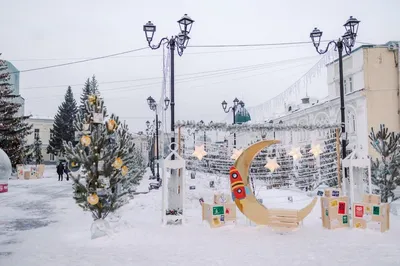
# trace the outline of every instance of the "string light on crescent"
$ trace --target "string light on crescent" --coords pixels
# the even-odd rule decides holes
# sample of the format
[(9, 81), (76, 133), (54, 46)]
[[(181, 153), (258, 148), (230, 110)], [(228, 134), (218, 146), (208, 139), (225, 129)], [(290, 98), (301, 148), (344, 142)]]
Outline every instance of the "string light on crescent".
[(312, 145), (310, 152), (311, 153), (315, 156), (313, 157), (318, 157), (319, 155), (323, 153), (323, 147), (321, 147), (321, 144), (316, 144)]
[(293, 147), (288, 154), (293, 157), (294, 160), (299, 160), (302, 156), (300, 149), (300, 147)]
[(267, 163), (264, 167), (271, 171), (272, 174), (276, 169), (280, 168), (280, 166), (277, 162), (277, 158), (274, 158), (272, 159), (268, 157), (267, 159)]
[(204, 145), (199, 145), (201, 146), (195, 146), (195, 150), (192, 155), (193, 156), (197, 158), (201, 161), (203, 157), (207, 155), (207, 153), (204, 149)]
[(233, 151), (233, 155), (232, 153), (231, 159), (236, 160), (237, 160), (237, 159), (243, 152), (243, 151), (241, 148), (240, 150), (234, 149)]

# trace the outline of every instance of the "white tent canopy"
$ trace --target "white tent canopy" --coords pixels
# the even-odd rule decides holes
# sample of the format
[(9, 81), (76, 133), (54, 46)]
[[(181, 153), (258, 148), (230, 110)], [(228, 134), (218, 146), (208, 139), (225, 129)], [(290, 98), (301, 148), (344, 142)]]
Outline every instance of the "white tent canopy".
[[(353, 152), (348, 155), (342, 162), (342, 173), (346, 172), (345, 171), (345, 167), (349, 169), (349, 188), (343, 178), (343, 182), (347, 185), (343, 187), (345, 187), (348, 195), (349, 193), (350, 199), (353, 202), (355, 195), (355, 184), (357, 184), (358, 189), (363, 181), (363, 176), (362, 171), (357, 171), (357, 168), (367, 168), (368, 172), (368, 183), (369, 193), (372, 194), (371, 175), (371, 163), (370, 158), (367, 154), (361, 147), (356, 147)], [(359, 174), (355, 176), (355, 171), (359, 173)]]

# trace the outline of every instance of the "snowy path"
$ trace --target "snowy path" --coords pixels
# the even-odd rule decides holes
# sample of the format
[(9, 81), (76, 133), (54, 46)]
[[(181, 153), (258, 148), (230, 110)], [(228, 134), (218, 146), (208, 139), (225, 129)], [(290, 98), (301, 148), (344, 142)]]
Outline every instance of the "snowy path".
[[(213, 193), (207, 186), (211, 176), (204, 176), (191, 181), (196, 185), (196, 190), (187, 191), (187, 209), (188, 222), (186, 226), (160, 227), (160, 209), (161, 191), (152, 191), (147, 194), (139, 195), (121, 210), (122, 218), (118, 223), (114, 223), (117, 232), (111, 236), (90, 241), (90, 227), (92, 219), (89, 213), (85, 213), (76, 205), (71, 197), (71, 186), (65, 182), (61, 184), (56, 181), (42, 180), (28, 181), (31, 183), (10, 183), (10, 193), (0, 195), (0, 207), (3, 211), (0, 220), (4, 222), (3, 213), (13, 226), (0, 225), (0, 230), (8, 228), (5, 235), (0, 235), (7, 238), (10, 243), (0, 246), (1, 252), (13, 252), (8, 256), (0, 256), (0, 265), (25, 266), (68, 266), (72, 265), (83, 266), (101, 265), (116, 266), (134, 265), (147, 266), (179, 265), (236, 266), (280, 265), (329, 266), (333, 265), (370, 266), (374, 265), (389, 266), (400, 265), (400, 220), (392, 216), (390, 232), (383, 234), (371, 231), (348, 229), (332, 231), (323, 229), (321, 225), (319, 203), (304, 223), (304, 226), (296, 232), (284, 235), (276, 234), (269, 229), (247, 225), (243, 216), (239, 216), (238, 226), (230, 228), (210, 229), (207, 224), (202, 224), (200, 207), (197, 199), (201, 196), (209, 202)], [(289, 205), (295, 208), (307, 205), (307, 196), (291, 191), (270, 190), (260, 193), (268, 206), (284, 206), (287, 202), (286, 197), (290, 192), (296, 202)], [(16, 220), (37, 218), (37, 222), (31, 223), (27, 226), (18, 227)], [(148, 180), (144, 180), (141, 188), (146, 188)], [(220, 185), (221, 188), (226, 187), (225, 183)]]
[(10, 180), (10, 192), (0, 195), (0, 208), (1, 212), (0, 221), (0, 256), (8, 256), (12, 254), (11, 248), (7, 246), (22, 242), (19, 236), (19, 232), (45, 227), (56, 221), (51, 218), (57, 211), (55, 201), (71, 197), (71, 182), (60, 182), (54, 179), (31, 180), (27, 181), (15, 180)]

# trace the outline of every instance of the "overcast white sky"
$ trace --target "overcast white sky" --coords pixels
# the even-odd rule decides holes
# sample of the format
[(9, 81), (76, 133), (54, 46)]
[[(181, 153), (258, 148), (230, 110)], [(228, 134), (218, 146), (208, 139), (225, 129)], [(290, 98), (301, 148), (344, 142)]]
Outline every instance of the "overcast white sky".
[[(191, 32), (191, 45), (266, 43), (308, 41), (310, 31), (317, 25), (324, 33), (324, 39), (334, 39), (344, 34), (343, 24), (351, 14), (361, 21), (358, 40), (373, 43), (384, 43), (390, 40), (400, 40), (398, 13), (400, 0), (356, 0), (348, 1), (283, 0), (279, 1), (261, 0), (215, 0), (187, 1), (161, 0), (143, 1), (121, 0), (112, 1), (96, 0), (73, 0), (65, 1), (43, 0), (0, 0), (0, 29), (2, 58), (10, 61), (20, 70), (62, 63), (125, 51), (146, 46), (142, 25), (151, 19), (157, 27), (155, 41), (167, 35), (177, 34), (179, 28), (176, 22), (185, 12), (196, 21)], [(176, 57), (176, 79), (183, 74), (245, 66), (305, 57), (317, 56), (313, 59), (277, 64), (273, 67), (238, 74), (199, 79), (176, 84), (176, 119), (218, 121), (225, 117), (220, 104), (223, 99), (231, 102), (235, 96), (244, 100), (247, 106), (260, 104), (287, 88), (312, 66), (319, 59), (311, 44), (285, 47), (241, 48), (188, 48), (182, 58)], [(153, 115), (146, 104), (146, 98), (150, 95), (157, 99), (160, 97), (161, 80), (145, 80), (133, 82), (106, 83), (112, 81), (130, 80), (162, 76), (162, 50), (135, 52), (124, 56), (51, 69), (22, 73), (20, 79), (20, 91), (26, 102), (25, 113), (41, 116), (54, 116), (69, 84), (72, 88), (78, 101), (82, 84), (89, 77), (95, 74), (109, 110), (126, 119), (133, 131), (144, 130), (146, 120)], [(324, 96), (327, 92), (324, 79), (316, 81), (310, 92), (311, 96)]]

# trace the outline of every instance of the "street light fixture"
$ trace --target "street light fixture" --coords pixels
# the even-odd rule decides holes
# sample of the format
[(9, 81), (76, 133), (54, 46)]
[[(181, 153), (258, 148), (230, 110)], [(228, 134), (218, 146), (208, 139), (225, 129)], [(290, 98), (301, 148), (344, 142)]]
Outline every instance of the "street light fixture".
[(343, 66), (343, 48), (348, 56), (351, 54), (351, 49), (354, 47), (357, 35), (359, 25), (360, 21), (351, 16), (344, 25), (346, 31), (344, 35), (336, 41), (334, 40), (330, 41), (327, 45), (325, 50), (319, 48), (321, 42), (321, 38), (324, 33), (317, 28), (316, 28), (310, 33), (310, 37), (316, 50), (320, 54), (325, 54), (328, 50), (332, 43), (338, 51), (339, 59), (339, 74), (340, 96), (341, 124), (342, 144), (342, 158), (345, 159), (346, 157), (346, 142), (345, 119), (345, 114), (344, 91)]
[[(242, 107), (244, 106), (244, 102), (243, 101), (239, 101), (236, 97), (233, 101), (233, 105), (228, 108), (227, 106), (227, 102), (224, 100), (221, 104), (223, 109), (225, 113), (230, 113), (228, 112), (232, 111), (233, 117), (233, 124), (236, 124), (236, 111), (239, 105)], [(236, 133), (234, 133), (234, 148), (236, 148)]]
[[(162, 38), (157, 45), (151, 45), (154, 35), (156, 31), (156, 26), (150, 21), (142, 27), (145, 33), (146, 39), (150, 48), (154, 50), (160, 48), (161, 45), (166, 43), (171, 52), (171, 65), (170, 69), (171, 75), (170, 81), (171, 89), (170, 101), (171, 109), (171, 148), (174, 149), (175, 139), (175, 92), (174, 87), (175, 83), (174, 64), (174, 58), (175, 46), (177, 49), (178, 55), (182, 56), (184, 51), (187, 47), (188, 43), (190, 39), (189, 35), (194, 21), (186, 13), (182, 18), (177, 21), (179, 25), (180, 29), (180, 33), (176, 35), (169, 38), (167, 37)], [(168, 106), (169, 104), (169, 98), (168, 100)]]

